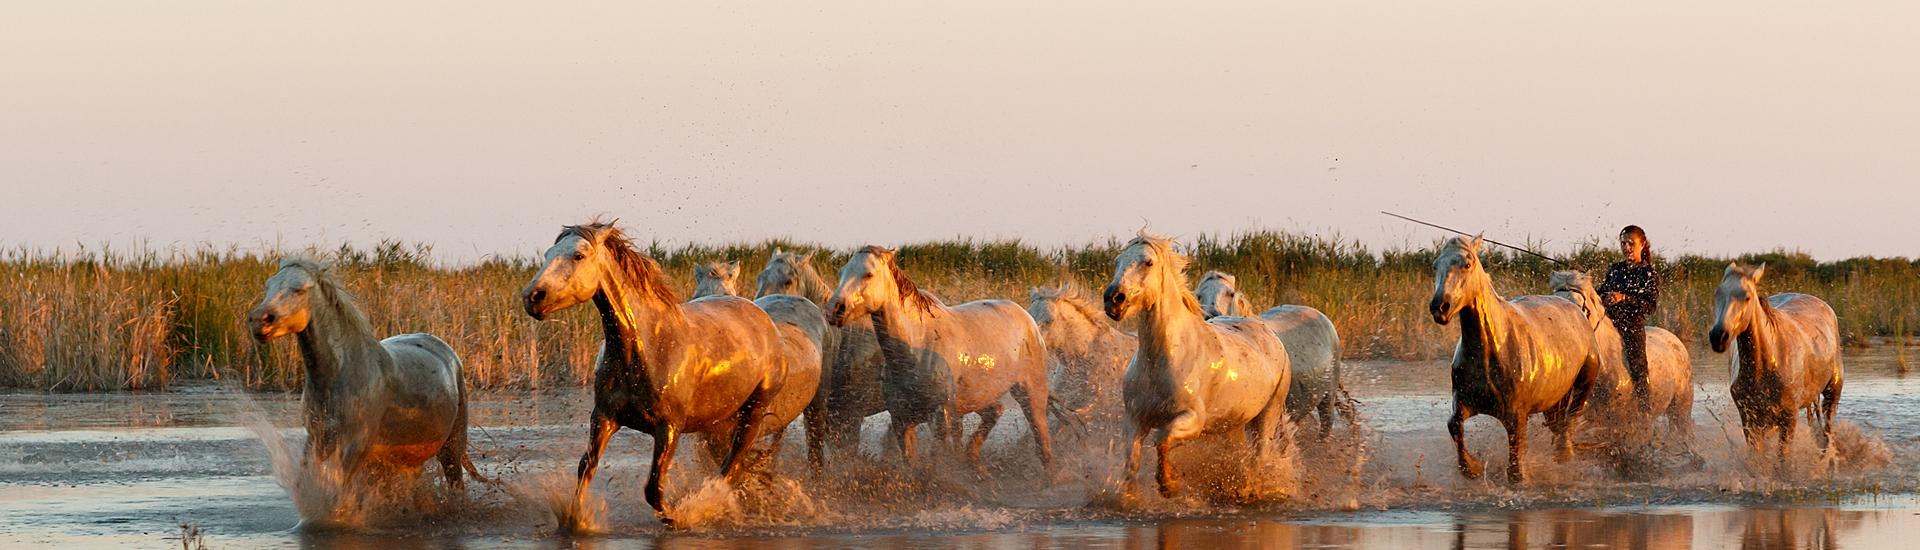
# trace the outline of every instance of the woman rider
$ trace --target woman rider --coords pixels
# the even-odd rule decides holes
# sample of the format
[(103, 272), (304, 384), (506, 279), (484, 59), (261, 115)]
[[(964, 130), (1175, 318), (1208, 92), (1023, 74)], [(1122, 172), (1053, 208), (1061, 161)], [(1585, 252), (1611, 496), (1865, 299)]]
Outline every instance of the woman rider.
[(1624, 361), (1634, 387), (1634, 393), (1643, 412), (1648, 408), (1649, 394), (1645, 328), (1647, 319), (1657, 306), (1660, 280), (1651, 263), (1651, 251), (1645, 232), (1637, 225), (1628, 225), (1620, 231), (1620, 249), (1626, 260), (1611, 264), (1599, 289), (1607, 314), (1622, 338)]

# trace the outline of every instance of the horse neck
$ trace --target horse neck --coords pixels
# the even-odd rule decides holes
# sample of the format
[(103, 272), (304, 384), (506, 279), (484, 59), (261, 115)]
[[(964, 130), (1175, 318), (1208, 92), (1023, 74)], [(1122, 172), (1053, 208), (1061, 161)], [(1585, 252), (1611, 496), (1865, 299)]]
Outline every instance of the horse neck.
[(796, 271), (797, 284), (801, 295), (818, 305), (826, 304), (830, 297), (832, 289), (810, 264), (802, 264)]
[(1756, 310), (1747, 330), (1736, 339), (1741, 365), (1739, 376), (1751, 376), (1757, 374), (1758, 367), (1773, 367), (1779, 358), (1777, 324), (1777, 311), (1770, 306), (1763, 297), (1753, 306)]
[[(923, 349), (931, 331), (937, 329), (936, 324), (940, 320), (907, 304), (903, 299), (874, 310), (871, 314), (871, 318), (875, 336), (888, 368), (908, 368), (918, 364), (915, 355), (917, 350)], [(941, 305), (935, 304), (931, 308), (944, 309)]]
[(1513, 306), (1500, 297), (1492, 288), (1490, 277), (1482, 271), (1472, 276), (1468, 286), (1468, 304), (1461, 310), (1459, 318), (1463, 350), (1478, 350), (1480, 355), (1490, 356), (1498, 352), (1497, 345), (1501, 335), (1508, 329)]
[(332, 403), (338, 394), (350, 394), (377, 390), (391, 368), (392, 359), (376, 339), (350, 325), (351, 321), (336, 314), (335, 307), (349, 307), (337, 303), (323, 293), (315, 292), (309, 308), (309, 324), (296, 337), (305, 369), (305, 395), (316, 404), (325, 405)]
[(1199, 331), (1207, 322), (1184, 301), (1192, 298), (1186, 294), (1168, 294), (1163, 292), (1160, 299), (1144, 308), (1141, 313), (1142, 324), (1138, 336), (1140, 356), (1149, 362), (1161, 366), (1169, 366), (1176, 355), (1176, 346), (1185, 341), (1191, 341), (1186, 337)]
[(594, 297), (594, 303), (601, 317), (608, 359), (618, 359), (615, 364), (624, 368), (625, 373), (647, 379), (655, 378), (652, 369), (663, 366), (665, 356), (686, 329), (685, 320), (670, 310), (678, 305), (660, 303), (643, 290), (618, 282), (605, 284)]

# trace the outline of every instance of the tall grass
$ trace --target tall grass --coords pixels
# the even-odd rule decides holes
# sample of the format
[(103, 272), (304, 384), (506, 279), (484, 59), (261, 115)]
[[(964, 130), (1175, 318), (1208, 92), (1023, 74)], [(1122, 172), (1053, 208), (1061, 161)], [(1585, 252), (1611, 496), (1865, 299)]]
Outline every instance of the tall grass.
[[(0, 386), (71, 391), (158, 388), (177, 380), (227, 379), (259, 390), (293, 388), (301, 382), (301, 367), (290, 342), (261, 345), (250, 338), (241, 316), (258, 301), (282, 254), (204, 247), (171, 253), (94, 251), (60, 254), (16, 249), (0, 255)], [(578, 308), (544, 324), (527, 319), (518, 306), (517, 293), (538, 267), (533, 257), (494, 257), (457, 267), (434, 263), (431, 246), (384, 242), (370, 246), (303, 252), (331, 262), (381, 333), (430, 332), (448, 340), (464, 359), (468, 381), (476, 387), (532, 387), (581, 384), (589, 380), (600, 337), (592, 308)], [(1374, 251), (1345, 239), (1272, 232), (1189, 238), (1182, 250), (1195, 258), (1190, 278), (1212, 268), (1233, 273), (1258, 307), (1288, 302), (1316, 306), (1336, 321), (1348, 357), (1417, 359), (1443, 356), (1452, 349), (1454, 329), (1433, 324), (1424, 309), (1432, 288), (1432, 249)], [(1011, 241), (956, 240), (901, 246), (901, 263), (914, 279), (953, 303), (985, 297), (1023, 300), (1028, 287), (1071, 281), (1097, 290), (1105, 284), (1122, 241), (1046, 249)], [(1850, 345), (1865, 345), (1875, 337), (1906, 337), (1920, 312), (1920, 263), (1906, 259), (1859, 258), (1821, 263), (1799, 253), (1776, 251), (1733, 259), (1770, 265), (1763, 286), (1770, 292), (1804, 292), (1825, 298), (1839, 312), (1842, 335)], [(1712, 293), (1729, 258), (1681, 257), (1659, 258), (1665, 286), (1656, 323), (1696, 342), (1711, 321)], [(738, 259), (750, 279), (774, 249), (817, 250), (813, 262), (830, 281), (849, 253), (786, 240), (715, 246), (648, 246), (647, 252), (666, 265), (681, 296), (691, 290), (690, 266), (703, 261)], [(1485, 259), (1504, 295), (1544, 293), (1552, 263), (1495, 249)], [(1616, 254), (1595, 242), (1563, 251), (1576, 264), (1598, 271)]]

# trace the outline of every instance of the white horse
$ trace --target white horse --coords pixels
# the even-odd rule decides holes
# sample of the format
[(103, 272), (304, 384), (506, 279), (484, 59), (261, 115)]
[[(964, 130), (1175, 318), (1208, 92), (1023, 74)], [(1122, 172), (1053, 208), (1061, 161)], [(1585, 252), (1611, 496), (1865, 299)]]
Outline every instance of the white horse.
[(1484, 240), (1455, 237), (1445, 243), (1435, 259), (1435, 287), (1428, 307), (1434, 321), (1444, 326), (1458, 315), (1462, 334), (1452, 359), (1451, 372), (1455, 411), (1448, 424), (1463, 476), (1476, 480), (1484, 467), (1467, 449), (1464, 436), (1464, 421), (1478, 414), (1494, 415), (1508, 431), (1509, 457), (1508, 474), (1510, 482), (1523, 482), (1526, 476), (1522, 461), (1525, 452), (1527, 420), (1533, 414), (1544, 413), (1548, 428), (1557, 435), (1558, 459), (1565, 462), (1573, 457), (1572, 431), (1601, 367), (1592, 329), (1581, 309), (1567, 299), (1551, 296), (1522, 296), (1509, 300), (1500, 299), (1478, 255)]
[(890, 432), (910, 464), (916, 460), (915, 427), (930, 421), (943, 441), (957, 435), (960, 417), (973, 412), (981, 418), (966, 450), (975, 470), (985, 471), (979, 451), (1002, 413), (1002, 397), (1011, 393), (1029, 420), (1043, 465), (1051, 471), (1053, 454), (1046, 407), (1049, 401), (1047, 350), (1036, 325), (1023, 309), (1006, 300), (981, 300), (948, 308), (930, 293), (918, 289), (898, 264), (894, 250), (869, 245), (853, 255), (840, 272), (840, 284), (827, 305), (829, 321), (840, 326), (857, 317), (871, 317), (886, 360), (881, 374), (882, 394), (891, 417)]
[[(1359, 424), (1353, 400), (1344, 386), (1339, 335), (1331, 319), (1319, 310), (1307, 306), (1282, 304), (1262, 312), (1258, 316), (1283, 343), (1289, 355), (1292, 380), (1288, 398), (1289, 415), (1297, 421), (1311, 414), (1318, 414), (1321, 439), (1331, 432), (1335, 411), (1345, 417), (1350, 431), (1357, 431)], [(1238, 290), (1236, 277), (1219, 271), (1209, 271), (1196, 286), (1194, 291), (1204, 316), (1210, 319), (1217, 316), (1252, 316), (1253, 310), (1250, 301)]]
[(1069, 283), (1055, 288), (1031, 288), (1028, 312), (1040, 329), (1049, 351), (1056, 362), (1050, 376), (1054, 400), (1064, 409), (1080, 419), (1118, 419), (1124, 411), (1120, 390), (1125, 371), (1138, 346), (1138, 337), (1122, 330), (1111, 320), (1075, 285)]
[(1257, 479), (1257, 468), (1266, 463), (1287, 422), (1286, 402), (1291, 375), (1286, 347), (1260, 321), (1239, 317), (1219, 317), (1212, 321), (1203, 319), (1198, 301), (1186, 290), (1183, 272), (1189, 260), (1174, 251), (1168, 239), (1141, 234), (1119, 253), (1112, 279), (1103, 296), (1105, 314), (1118, 322), (1139, 315), (1139, 345), (1123, 379), (1125, 407), (1130, 421), (1130, 443), (1124, 481), (1128, 496), (1134, 495), (1141, 450), (1146, 438), (1158, 430), (1159, 492), (1169, 497), (1179, 492), (1179, 482), (1173, 472), (1170, 453), (1179, 442), (1203, 434), (1242, 428), (1256, 459), (1248, 463), (1248, 479)]
[[(1555, 295), (1570, 300), (1583, 309), (1595, 334), (1601, 364), (1588, 405), (1609, 419), (1637, 418), (1639, 414), (1632, 381), (1625, 364), (1622, 338), (1607, 316), (1602, 300), (1589, 276), (1580, 271), (1564, 270), (1550, 274), (1550, 286)], [(1646, 328), (1647, 375), (1648, 393), (1647, 414), (1665, 417), (1683, 445), (1691, 445), (1693, 393), (1690, 357), (1684, 344), (1675, 334), (1663, 328), (1650, 326)]]
[(1797, 425), (1796, 413), (1805, 410), (1810, 426), (1819, 420), (1819, 442), (1824, 450), (1830, 451), (1832, 424), (1844, 381), (1836, 314), (1823, 300), (1805, 294), (1783, 293), (1763, 298), (1758, 285), (1765, 272), (1765, 265), (1750, 269), (1729, 263), (1715, 297), (1715, 320), (1709, 332), (1710, 347), (1717, 353), (1733, 348), (1732, 363), (1735, 370), (1730, 391), (1741, 417), (1744, 435), (1750, 446), (1757, 447), (1766, 431), (1777, 428), (1782, 462)]
[(376, 341), (369, 323), (350, 294), (321, 263), (298, 258), (282, 260), (280, 270), (267, 281), (265, 296), (246, 316), (254, 337), (263, 343), (290, 334), (295, 335), (306, 370), (302, 405), (308, 438), (304, 459), (308, 464), (334, 462), (350, 484), (369, 465), (406, 472), (416, 471), (430, 458), (438, 458), (443, 477), (455, 491), (464, 488), (463, 470), (483, 481), (466, 453), (468, 410), (460, 359), (445, 341), (426, 333), (403, 334)]

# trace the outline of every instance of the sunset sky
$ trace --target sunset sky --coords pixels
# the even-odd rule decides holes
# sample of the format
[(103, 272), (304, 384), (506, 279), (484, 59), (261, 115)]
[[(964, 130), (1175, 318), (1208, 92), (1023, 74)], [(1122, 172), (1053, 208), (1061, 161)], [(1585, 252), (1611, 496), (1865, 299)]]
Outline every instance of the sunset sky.
[(1178, 236), (1267, 228), (1342, 235), (1377, 247), (1427, 244), (1440, 234), (1374, 213), (1385, 208), (1514, 241), (1609, 239), (1623, 223), (1646, 225), (1660, 251), (1713, 254), (1797, 247), (1823, 259), (1857, 255), (1920, 256), (1920, 2), (1239, 2), (1135, 5), (1106, 2), (742, 2), (714, 3), (330, 2), (17, 0), (0, 6), (0, 247), (46, 248), (142, 241), (160, 248), (204, 243), (291, 247), (393, 238), (434, 243), (445, 261), (539, 252), (561, 226), (604, 212), (647, 240), (717, 243), (783, 236), (841, 246), (951, 238), (1016, 238), (1043, 245), (1104, 240), (1142, 226)]

